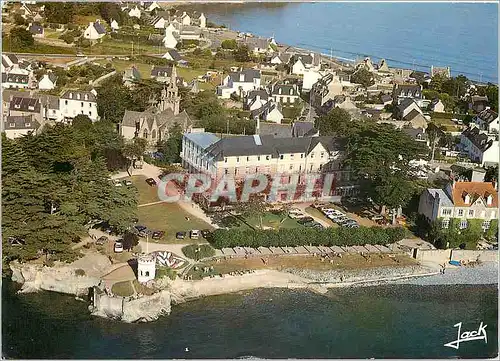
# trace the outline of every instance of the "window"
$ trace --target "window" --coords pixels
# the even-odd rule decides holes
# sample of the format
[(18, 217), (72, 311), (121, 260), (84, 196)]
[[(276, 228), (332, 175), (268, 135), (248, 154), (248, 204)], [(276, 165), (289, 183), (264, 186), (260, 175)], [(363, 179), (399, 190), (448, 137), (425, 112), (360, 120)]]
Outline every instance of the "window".
[(464, 229), (467, 228), (468, 224), (467, 220), (465, 219), (464, 219), (460, 221), (459, 227), (460, 229)]
[(11, 123), (8, 125), (12, 128), (14, 128), (15, 127), (15, 123)]
[(490, 227), (490, 220), (487, 220), (483, 221), (482, 225), (482, 229), (484, 230), (488, 230)]
[(240, 158), (238, 157), (237, 156), (236, 161), (239, 162)]
[(250, 157), (247, 156), (246, 158), (247, 162), (250, 160)]
[(84, 102), (81, 102), (81, 107), (84, 107)]
[(492, 211), (490, 217), (491, 219), (495, 219), (496, 218), (496, 214), (495, 211)]
[(270, 156), (268, 155), (266, 155), (266, 160), (269, 160), (270, 158)]
[(225, 173), (227, 176), (228, 172), (228, 169), (225, 169)]
[(448, 229), (449, 227), (449, 223), (450, 223), (449, 219), (444, 219), (442, 222), (442, 228), (444, 229)]
[(293, 170), (293, 165), (290, 165), (289, 170)]
[(65, 100), (65, 105), (68, 105), (68, 100)]
[(304, 153), (301, 153), (301, 159), (304, 158)]
[(468, 212), (468, 216), (471, 217), (475, 216), (474, 215), (474, 210), (469, 210)]
[(145, 271), (145, 276), (148, 277), (149, 275), (149, 271)]
[(284, 155), (280, 155), (280, 159), (283, 160), (284, 159)]
[(452, 212), (451, 209), (442, 209), (442, 216), (450, 216)]
[(89, 116), (92, 116), (92, 112), (90, 110), (89, 112)]
[(30, 127), (31, 125), (29, 122), (27, 123), (25, 123), (25, 127)]
[(261, 159), (260, 155), (259, 157), (258, 155), (257, 160), (260, 161)]
[(458, 217), (462, 217), (464, 213), (464, 210), (463, 209), (459, 209), (458, 212)]
[(314, 158), (314, 152), (311, 153), (311, 158)]
[(228, 160), (226, 156), (224, 159), (225, 164), (226, 163), (227, 163)]
[(52, 114), (56, 114), (56, 110), (52, 110)]
[(293, 159), (294, 158), (294, 154), (290, 154), (290, 158)]

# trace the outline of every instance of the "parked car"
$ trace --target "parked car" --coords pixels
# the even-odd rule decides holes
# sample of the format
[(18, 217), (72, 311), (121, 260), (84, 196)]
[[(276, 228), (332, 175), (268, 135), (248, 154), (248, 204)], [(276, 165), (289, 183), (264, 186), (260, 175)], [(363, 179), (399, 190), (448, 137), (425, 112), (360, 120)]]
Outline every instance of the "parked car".
[(123, 248), (123, 243), (120, 241), (116, 241), (114, 245), (114, 252), (117, 253), (122, 253), (124, 249)]
[(206, 239), (210, 233), (211, 233), (209, 229), (203, 229), (205, 230), (201, 230), (201, 233), (202, 237)]
[(133, 227), (139, 232), (141, 232), (147, 229), (147, 227), (142, 225), (137, 225)]
[(289, 217), (293, 219), (299, 219), (307, 216), (303, 213), (289, 213)]
[(377, 221), (382, 220), (385, 218), (381, 215), (375, 215), (371, 217), (372, 222), (373, 221)]
[(311, 217), (307, 216), (302, 218), (301, 218), (296, 221), (300, 224), (303, 224), (314, 221), (315, 220)]
[(200, 231), (198, 230), (191, 230), (190, 233), (190, 238), (193, 239), (198, 239), (200, 235)]
[(149, 233), (150, 233), (148, 229), (144, 229), (144, 230), (138, 232), (138, 236), (142, 238), (143, 238), (147, 237)]
[(133, 184), (131, 180), (126, 180), (122, 182), (127, 186), (131, 186)]
[(153, 178), (149, 178), (145, 180), (147, 184), (151, 186), (155, 186), (157, 184), (155, 180)]
[(322, 225), (317, 222), (313, 220), (313, 221), (306, 222), (302, 224), (303, 226), (308, 227), (317, 227), (319, 224), (320, 226)]
[(179, 239), (184, 239), (186, 234), (186, 232), (181, 231), (176, 233), (176, 238)]
[(96, 242), (96, 245), (102, 245), (108, 241), (108, 238), (106, 236), (102, 236), (98, 238)]
[(328, 213), (335, 212), (338, 210), (331, 208), (327, 207), (323, 207), (322, 209), (321, 207), (321, 211), (324, 213)]
[(121, 187), (122, 185), (121, 181), (117, 180), (115, 180), (115, 182), (114, 182), (116, 187)]
[(343, 225), (343, 227), (348, 228), (357, 228), (361, 227), (357, 224), (351, 223), (347, 223), (349, 224)]
[(153, 231), (152, 234), (152, 238), (155, 239), (161, 239), (163, 237), (164, 233), (163, 231)]

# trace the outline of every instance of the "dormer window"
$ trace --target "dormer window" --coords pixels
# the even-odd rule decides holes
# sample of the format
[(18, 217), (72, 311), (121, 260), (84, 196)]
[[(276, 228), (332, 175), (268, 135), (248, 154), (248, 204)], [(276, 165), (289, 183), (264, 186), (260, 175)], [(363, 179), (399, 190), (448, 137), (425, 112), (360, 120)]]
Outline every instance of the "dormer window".
[(77, 93), (77, 98), (79, 101), (80, 97), (80, 93)]
[(28, 106), (28, 109), (33, 111), (34, 110), (34, 106)]
[(10, 122), (9, 127), (13, 128), (17, 125), (15, 123), (11, 123)]
[(487, 197), (487, 205), (490, 206), (492, 205), (493, 201), (493, 195), (491, 194), (490, 193)]
[(15, 104), (14, 106), (16, 109), (20, 109), (20, 105), (19, 104)]
[(32, 125), (28, 122), (29, 123), (25, 123), (25, 127), (27, 128), (31, 126)]
[(85, 100), (88, 100), (88, 94), (85, 94)]
[(71, 92), (69, 95), (70, 100), (71, 99), (73, 98), (73, 94)]
[(471, 199), (470, 195), (465, 192), (464, 191), (464, 195), (463, 196), (465, 204), (470, 204)]

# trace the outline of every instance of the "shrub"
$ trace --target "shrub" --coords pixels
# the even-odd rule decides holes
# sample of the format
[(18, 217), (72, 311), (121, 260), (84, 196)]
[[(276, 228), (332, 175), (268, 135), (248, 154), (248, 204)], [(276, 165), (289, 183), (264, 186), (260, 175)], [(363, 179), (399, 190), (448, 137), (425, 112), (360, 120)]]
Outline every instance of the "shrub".
[(75, 275), (78, 276), (85, 276), (86, 273), (85, 272), (83, 269), (76, 269), (75, 271)]
[(237, 49), (238, 45), (235, 39), (227, 39), (222, 41), (221, 46), (224, 49)]
[(330, 228), (322, 229), (300, 228), (273, 230), (232, 230), (217, 229), (209, 235), (208, 240), (212, 246), (219, 249), (225, 247), (246, 246), (256, 248), (260, 246), (268, 247), (271, 246), (299, 246), (303, 245), (346, 246), (372, 244), (384, 245), (396, 242), (404, 238), (406, 233), (403, 228), (359, 227), (361, 228)]
[(187, 257), (195, 260), (198, 261), (205, 258), (212, 257), (215, 255), (215, 250), (209, 245), (201, 245), (194, 244), (183, 247), (182, 250), (183, 254)]

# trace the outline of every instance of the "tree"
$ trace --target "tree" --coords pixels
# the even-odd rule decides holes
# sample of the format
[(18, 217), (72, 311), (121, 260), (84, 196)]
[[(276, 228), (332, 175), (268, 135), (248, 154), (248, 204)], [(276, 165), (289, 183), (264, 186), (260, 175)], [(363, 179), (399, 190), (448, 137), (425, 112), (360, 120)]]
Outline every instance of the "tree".
[(112, 77), (101, 85), (97, 90), (98, 95), (97, 98), (97, 102), (98, 114), (102, 117), (115, 123), (119, 123), (123, 118), (126, 109), (134, 110), (134, 103), (132, 100), (129, 89), (122, 84), (122, 75), (117, 75)]
[(19, 13), (15, 13), (17, 14), (14, 14), (14, 21), (16, 25), (26, 25), (26, 21)]
[(115, 3), (101, 3), (97, 6), (99, 7), (99, 12), (101, 16), (106, 22), (111, 23), (112, 19), (117, 21), (118, 23), (122, 23), (122, 17), (123, 12), (121, 10), (119, 5)]
[(438, 145), (442, 137), (446, 134), (446, 130), (444, 127), (440, 127), (436, 125), (437, 124), (430, 122), (426, 131), (428, 135), (429, 140), (431, 149), (431, 161), (434, 161), (435, 151), (436, 146)]
[(478, 87), (477, 91), (479, 95), (488, 97), (488, 101), (490, 105), (493, 110), (498, 112), (498, 88), (499, 87), (494, 84), (490, 83), (485, 87)]
[(223, 40), (221, 44), (222, 49), (229, 49), (234, 50), (238, 48), (238, 45), (235, 39), (225, 39), (227, 40)]
[(124, 250), (131, 250), (131, 249), (139, 244), (139, 237), (134, 233), (127, 231), (123, 236), (123, 246)]
[(10, 39), (12, 47), (16, 49), (30, 48), (30, 47), (34, 46), (35, 43), (32, 35), (29, 31), (22, 27), (15, 27), (11, 29), (10, 34)]
[(485, 174), (484, 179), (485, 182), (489, 182), (498, 181), (498, 166), (494, 166), (496, 167), (488, 167)]
[(318, 117), (315, 122), (315, 126), (320, 132), (320, 134), (325, 136), (330, 135), (336, 135), (341, 137), (345, 137), (355, 132), (356, 126), (360, 123), (355, 123), (351, 121), (351, 116), (346, 110), (338, 108), (333, 108), (328, 114)]
[(182, 130), (181, 126), (177, 123), (175, 123), (170, 132), (169, 138), (165, 141), (161, 142), (158, 146), (158, 151), (163, 154), (163, 158), (166, 162), (170, 163), (178, 163), (180, 160), (180, 154), (182, 146)]
[(249, 49), (247, 45), (241, 44), (240, 44), (234, 54), (234, 57), (236, 61), (241, 62), (246, 62), (250, 61)]
[(82, 114), (78, 114), (73, 120), (72, 123), (73, 127), (80, 129), (87, 129), (91, 127), (92, 126), (92, 122), (90, 118), (86, 115)]
[(360, 69), (351, 75), (351, 82), (354, 83), (363, 85), (366, 88), (374, 84), (375, 83), (373, 75), (371, 72), (363, 68)]
[(43, 4), (45, 7), (44, 14), (47, 20), (47, 22), (61, 24), (67, 24), (71, 22), (75, 13), (75, 3), (58, 3), (48, 2)]
[(266, 207), (266, 203), (258, 196), (255, 195), (249, 199), (248, 202), (240, 202), (236, 204), (235, 209), (236, 212), (241, 214), (244, 217), (258, 217), (259, 221), (260, 229), (263, 229), (262, 217), (267, 211)]

